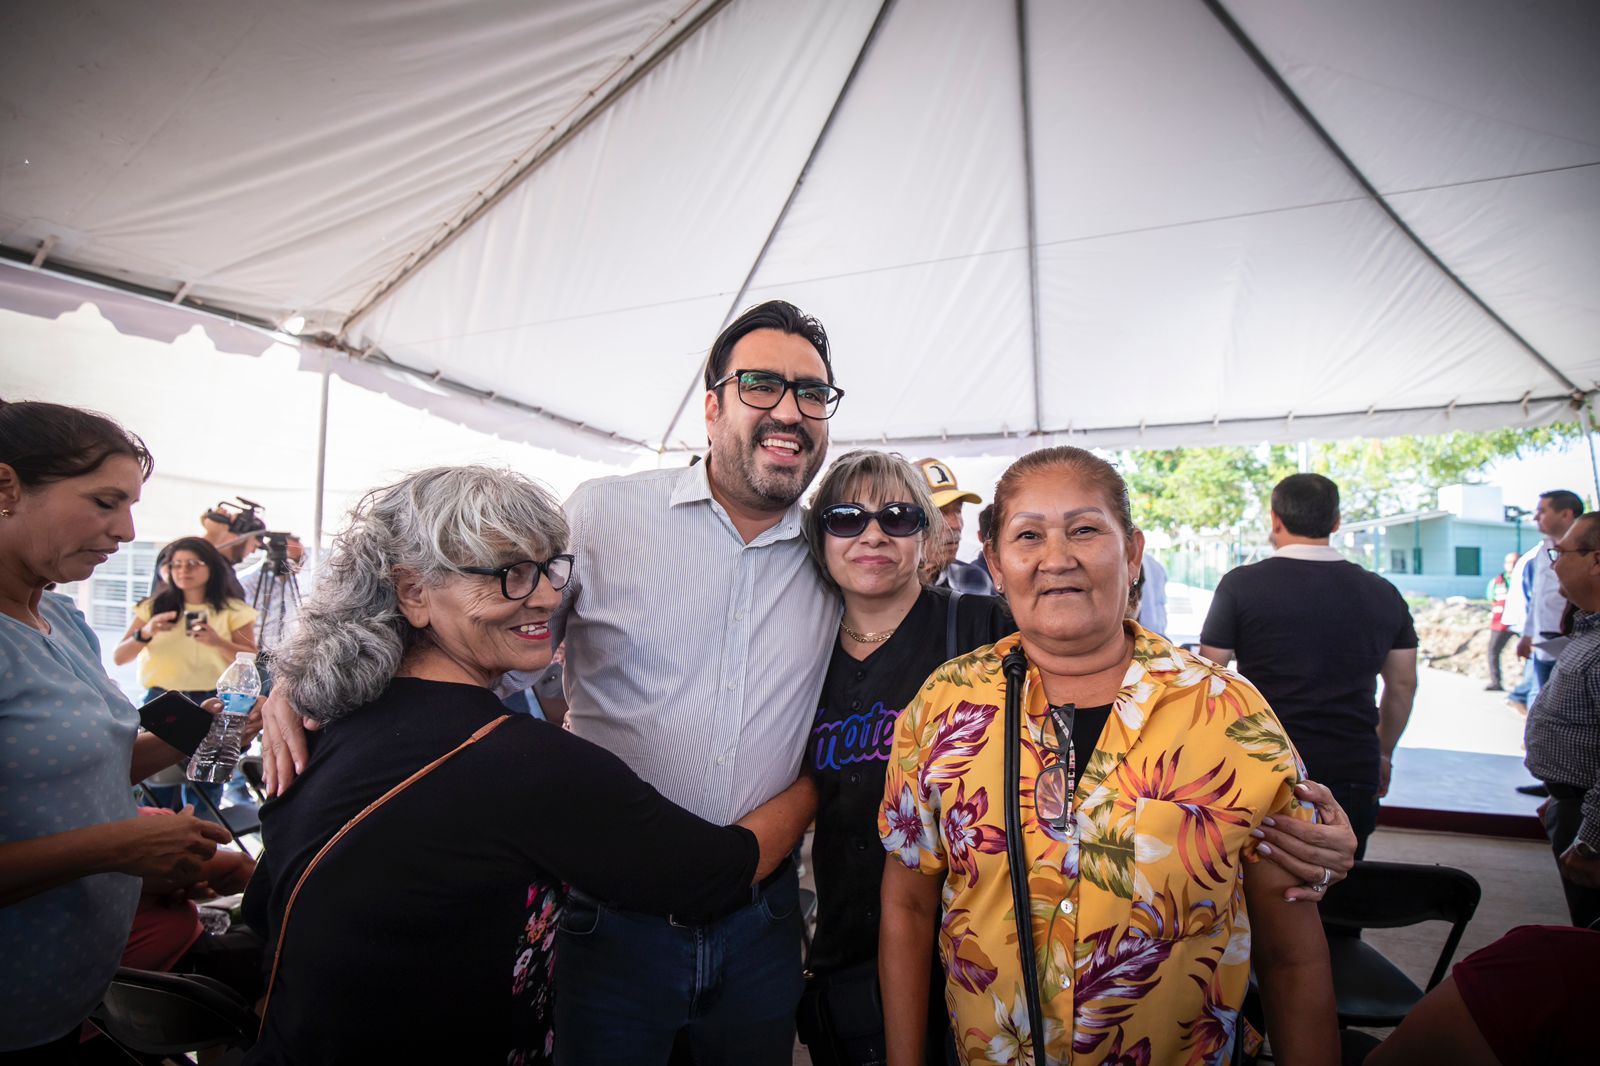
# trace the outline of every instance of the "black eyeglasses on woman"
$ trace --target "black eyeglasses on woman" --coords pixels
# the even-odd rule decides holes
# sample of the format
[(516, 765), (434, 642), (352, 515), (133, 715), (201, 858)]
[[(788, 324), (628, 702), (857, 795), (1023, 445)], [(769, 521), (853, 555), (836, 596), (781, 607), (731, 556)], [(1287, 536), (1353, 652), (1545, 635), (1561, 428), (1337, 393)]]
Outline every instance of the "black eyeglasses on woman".
[(522, 600), (531, 595), (536, 587), (541, 574), (548, 578), (551, 588), (558, 591), (564, 588), (570, 578), (575, 556), (568, 554), (558, 554), (543, 562), (529, 559), (511, 563), (498, 567), (483, 567), (461, 566), (457, 568), (460, 572), (488, 576), (495, 576), (500, 579), (502, 595), (509, 600)]

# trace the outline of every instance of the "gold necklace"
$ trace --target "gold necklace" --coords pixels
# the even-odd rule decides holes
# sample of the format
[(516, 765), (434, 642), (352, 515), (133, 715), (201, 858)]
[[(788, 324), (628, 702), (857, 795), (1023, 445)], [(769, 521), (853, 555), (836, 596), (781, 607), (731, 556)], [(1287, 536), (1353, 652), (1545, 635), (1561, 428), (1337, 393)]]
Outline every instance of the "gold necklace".
[(866, 633), (856, 630), (841, 619), (840, 626), (841, 630), (847, 637), (860, 643), (869, 644), (876, 644), (884, 642), (896, 632), (898, 627), (891, 628), (885, 631), (873, 633)]

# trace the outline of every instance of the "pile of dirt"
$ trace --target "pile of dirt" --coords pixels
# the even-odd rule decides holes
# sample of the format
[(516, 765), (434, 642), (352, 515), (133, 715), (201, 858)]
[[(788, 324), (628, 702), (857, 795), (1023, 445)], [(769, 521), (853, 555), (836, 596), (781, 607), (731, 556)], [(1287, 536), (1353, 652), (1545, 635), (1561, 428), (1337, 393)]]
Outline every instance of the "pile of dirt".
[[(1487, 652), (1489, 633), (1490, 607), (1486, 601), (1430, 600), (1426, 606), (1412, 606), (1412, 613), (1419, 640), (1419, 660), (1430, 666), (1488, 681)], [(1501, 660), (1504, 683), (1508, 689), (1520, 676), (1520, 661), (1515, 658), (1514, 640), (1502, 651)]]

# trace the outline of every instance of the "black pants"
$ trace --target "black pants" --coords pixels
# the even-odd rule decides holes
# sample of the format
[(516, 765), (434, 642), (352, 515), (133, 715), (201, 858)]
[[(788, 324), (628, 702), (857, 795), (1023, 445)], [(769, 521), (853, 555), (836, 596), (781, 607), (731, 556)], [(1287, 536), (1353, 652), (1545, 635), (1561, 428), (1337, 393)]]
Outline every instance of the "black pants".
[[(1577, 786), (1546, 782), (1546, 786), (1551, 795), (1544, 812), (1543, 825), (1559, 864), (1559, 856), (1573, 844), (1583, 817), (1582, 807), (1584, 790)], [(1577, 885), (1562, 876), (1561, 881), (1573, 925), (1585, 928), (1600, 918), (1600, 889)]]
[(1375, 830), (1378, 821), (1379, 803), (1376, 786), (1370, 783), (1350, 782), (1325, 782), (1334, 798), (1345, 811), (1357, 839), (1356, 859), (1363, 859), (1366, 850), (1368, 839)]
[(1489, 677), (1491, 685), (1497, 689), (1503, 688), (1501, 665), (1501, 656), (1505, 647), (1515, 634), (1511, 629), (1491, 630), (1488, 645), (1487, 653)]

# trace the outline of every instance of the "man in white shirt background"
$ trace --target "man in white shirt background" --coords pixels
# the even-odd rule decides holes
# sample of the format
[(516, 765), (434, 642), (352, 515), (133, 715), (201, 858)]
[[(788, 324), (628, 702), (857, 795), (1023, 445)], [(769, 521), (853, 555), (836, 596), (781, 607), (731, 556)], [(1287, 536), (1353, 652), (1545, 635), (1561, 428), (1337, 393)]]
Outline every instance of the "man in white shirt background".
[(1518, 658), (1532, 659), (1535, 682), (1528, 701), (1530, 705), (1537, 690), (1547, 682), (1555, 663), (1555, 656), (1537, 644), (1560, 635), (1562, 617), (1568, 605), (1544, 549), (1554, 546), (1567, 532), (1584, 510), (1582, 499), (1576, 493), (1562, 489), (1541, 493), (1534, 513), (1534, 522), (1545, 538), (1530, 564), (1534, 569), (1532, 588), (1516, 651)]

